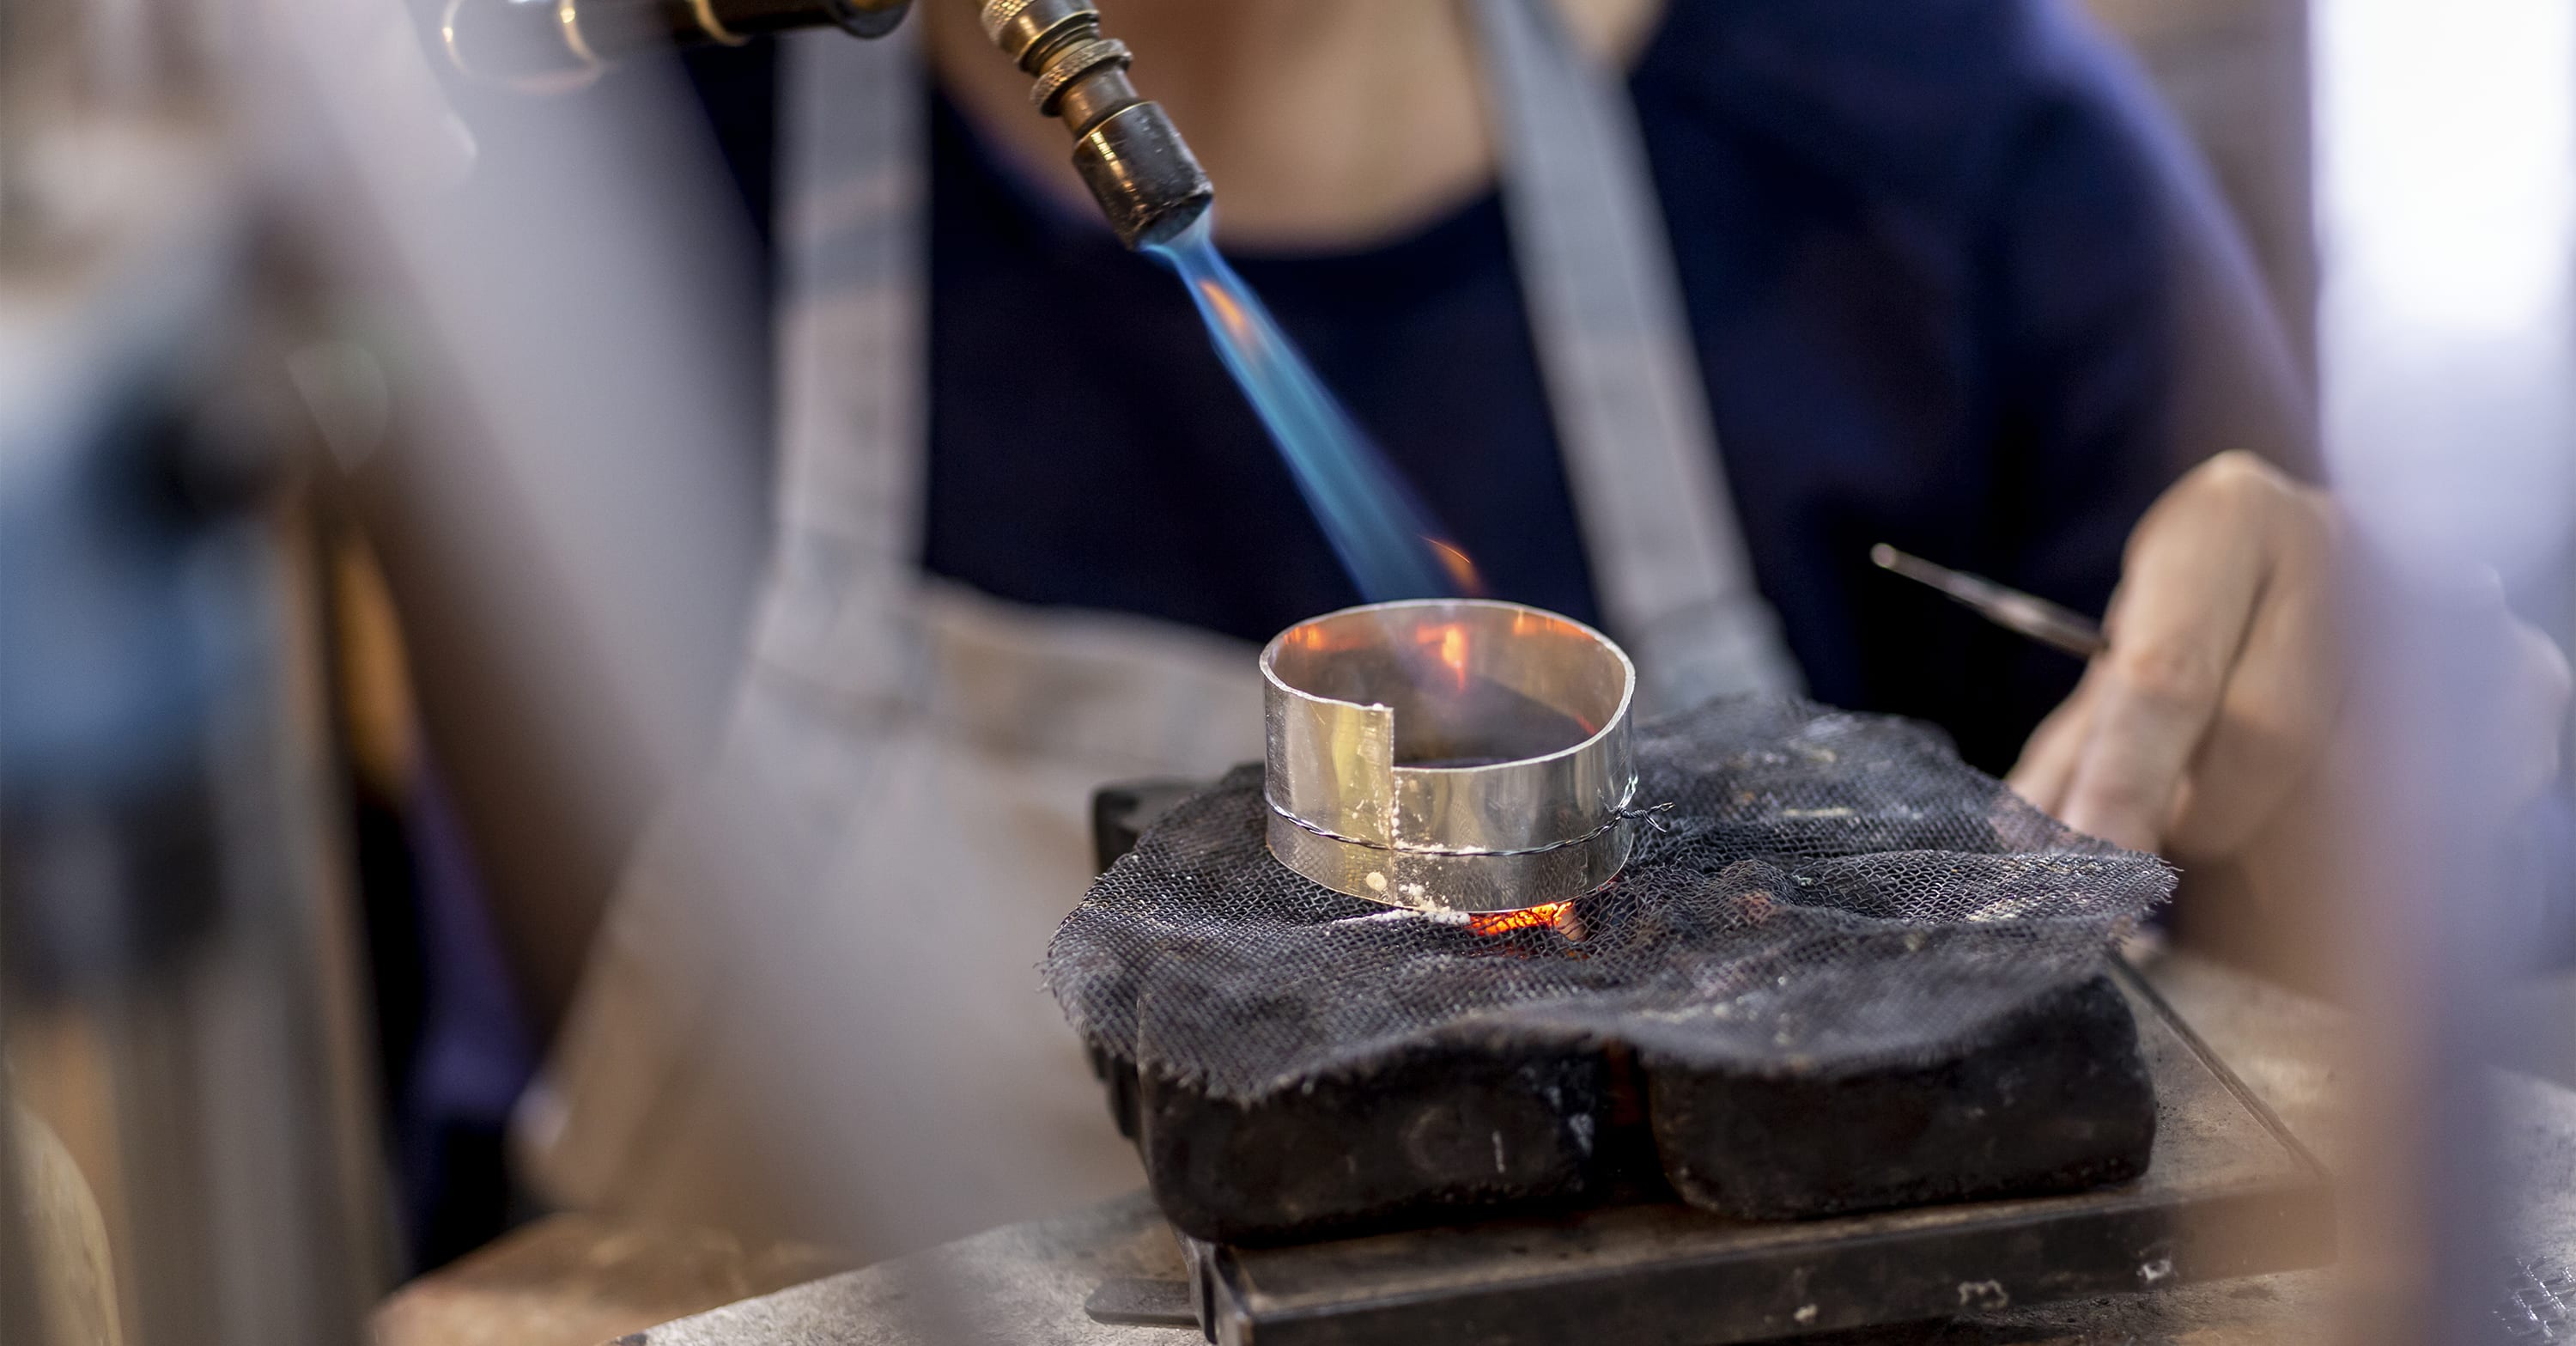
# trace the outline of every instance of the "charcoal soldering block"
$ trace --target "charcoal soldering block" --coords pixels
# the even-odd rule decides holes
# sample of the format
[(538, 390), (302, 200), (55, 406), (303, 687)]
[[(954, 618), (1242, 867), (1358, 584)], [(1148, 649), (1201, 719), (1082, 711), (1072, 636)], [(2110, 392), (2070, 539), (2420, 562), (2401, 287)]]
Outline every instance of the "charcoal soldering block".
[(1666, 1176), (1689, 1203), (1735, 1218), (1779, 1220), (1929, 1204), (2077, 1191), (2133, 1179), (2145, 1171), (2156, 1131), (2156, 1100), (2128, 1004), (2109, 978), (2099, 978), (2039, 997), (1994, 1021), (1934, 1064), (1811, 1072), (1784, 1065), (1737, 1073), (1644, 1060), (1648, 1115)]
[(1533, 1043), (1522, 1037), (1466, 1033), (1408, 1046), (1348, 1072), (1325, 1076), (1249, 1102), (1213, 1098), (1195, 1088), (1145, 1071), (1135, 1087), (1135, 1136), (1154, 1196), (1171, 1223), (1201, 1239), (1248, 1246), (1438, 1223), (1575, 1202), (1594, 1190), (1607, 1090), (1607, 1067), (1599, 1049)]

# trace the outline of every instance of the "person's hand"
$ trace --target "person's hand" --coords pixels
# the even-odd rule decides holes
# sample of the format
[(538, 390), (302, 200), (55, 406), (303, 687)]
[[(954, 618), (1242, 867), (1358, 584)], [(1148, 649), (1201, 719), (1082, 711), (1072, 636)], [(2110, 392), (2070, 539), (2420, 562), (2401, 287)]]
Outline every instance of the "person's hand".
[[(2127, 846), (2197, 859), (2229, 859), (2257, 835), (2328, 751), (2346, 694), (2349, 657), (2338, 630), (2343, 527), (2325, 493), (2296, 483), (2250, 454), (2229, 452), (2202, 463), (2161, 496), (2133, 532), (2106, 622), (2107, 648), (2093, 659), (2076, 691), (2034, 731), (2008, 781), (2025, 798), (2078, 830)], [(2499, 588), (2492, 606), (2509, 654), (2496, 709), (2513, 757), (2494, 764), (2503, 787), (2527, 798), (2553, 777), (2569, 691), (2568, 664), (2546, 637), (2504, 612)]]

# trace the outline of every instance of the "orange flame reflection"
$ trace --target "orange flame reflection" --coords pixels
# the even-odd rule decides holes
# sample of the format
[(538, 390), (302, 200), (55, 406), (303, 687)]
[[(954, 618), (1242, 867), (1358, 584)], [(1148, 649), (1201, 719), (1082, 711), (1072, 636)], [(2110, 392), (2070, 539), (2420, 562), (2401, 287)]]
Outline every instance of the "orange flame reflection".
[(1449, 670), (1461, 692), (1469, 685), (1470, 635), (1464, 624), (1451, 622), (1419, 628), (1413, 636), (1417, 644), (1431, 648), (1437, 661)]
[(1583, 939), (1584, 930), (1576, 912), (1576, 903), (1571, 899), (1516, 910), (1471, 914), (1467, 920), (1467, 928), (1478, 936), (1497, 936), (1530, 929), (1553, 928), (1573, 939)]

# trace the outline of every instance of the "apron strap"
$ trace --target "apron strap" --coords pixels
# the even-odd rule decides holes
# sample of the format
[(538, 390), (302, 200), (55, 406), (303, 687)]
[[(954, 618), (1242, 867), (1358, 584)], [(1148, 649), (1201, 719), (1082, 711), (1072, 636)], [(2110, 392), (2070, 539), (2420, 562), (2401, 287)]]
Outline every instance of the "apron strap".
[(1473, 0), (1512, 241), (1570, 482), (1608, 626), (1636, 660), (1648, 706), (1674, 710), (1723, 693), (1798, 691), (1802, 680), (1781, 639), (1777, 618), (1758, 590), (1726, 479), (1663, 220), (1631, 101), (1619, 77), (1594, 65), (1564, 31), (1550, 0)]
[(758, 665), (852, 711), (871, 714), (918, 702), (926, 690), (915, 620), (927, 432), (927, 130), (916, 22), (885, 38), (864, 42), (828, 29), (784, 38), (778, 237), (779, 462), (775, 508), (778, 538), (751, 644)]

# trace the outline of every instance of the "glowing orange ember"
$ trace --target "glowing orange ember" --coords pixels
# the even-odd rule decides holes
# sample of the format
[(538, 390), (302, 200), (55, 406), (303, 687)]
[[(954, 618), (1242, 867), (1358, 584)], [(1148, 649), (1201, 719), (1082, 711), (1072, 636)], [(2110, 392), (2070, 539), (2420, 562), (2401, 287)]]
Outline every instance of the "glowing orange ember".
[(1482, 597), (1485, 591), (1478, 570), (1465, 552), (1453, 543), (1434, 537), (1427, 537), (1423, 540), (1430, 546), (1462, 594), (1471, 597)]
[(1556, 928), (1574, 938), (1580, 938), (1580, 924), (1575, 918), (1575, 901), (1564, 900), (1516, 910), (1471, 914), (1466, 923), (1472, 933), (1482, 936), (1496, 936), (1529, 929)]

